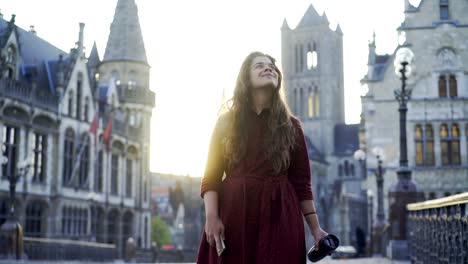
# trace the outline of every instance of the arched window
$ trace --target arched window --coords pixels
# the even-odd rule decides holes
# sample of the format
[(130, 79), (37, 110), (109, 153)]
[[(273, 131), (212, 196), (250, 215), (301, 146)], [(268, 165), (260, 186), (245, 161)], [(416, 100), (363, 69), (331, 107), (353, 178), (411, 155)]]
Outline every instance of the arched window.
[(129, 158), (128, 158), (126, 162), (126, 183), (125, 181), (126, 187), (126, 193), (125, 191), (126, 197), (132, 197), (132, 189), (133, 171), (133, 160)]
[(83, 91), (82, 85), (83, 81), (83, 77), (82, 73), (79, 73), (77, 77), (76, 92), (77, 90), (76, 101), (76, 117), (78, 120), (82, 120), (82, 89)]
[(457, 97), (458, 94), (457, 89), (457, 80), (455, 75), (441, 75), (440, 74), (438, 83), (439, 97), (443, 97), (442, 98), (450, 96), (451, 97)]
[(70, 128), (66, 130), (64, 142), (63, 166), (63, 185), (68, 187), (71, 183), (70, 181), (71, 179), (73, 167), (74, 154), (75, 150), (74, 141), (75, 136), (73, 130)]
[(121, 82), (120, 79), (120, 75), (117, 70), (114, 69), (113, 71), (112, 69), (111, 76), (114, 80), (116, 86), (120, 86)]
[(298, 107), (297, 108), (298, 104), (298, 96), (297, 89), (294, 89), (294, 93), (293, 100), (294, 100), (293, 105), (293, 110), (295, 115), (297, 115)]
[(432, 125), (428, 124), (426, 124), (425, 129), (425, 164), (428, 165), (435, 165), (434, 145), (434, 134)]
[(26, 208), (26, 213), (25, 230), (24, 232), (26, 236), (33, 237), (40, 237), (42, 233), (42, 224), (43, 219), (44, 209), (41, 203), (36, 201), (33, 202), (28, 204)]
[(355, 176), (355, 169), (354, 164), (351, 163), (350, 166), (350, 172), (351, 176)]
[(447, 0), (440, 0), (440, 19), (443, 20), (449, 19), (449, 1)]
[(297, 45), (295, 45), (295, 71), (296, 73), (299, 72), (299, 67), (300, 69), (299, 65), (300, 61), (299, 63), (299, 46)]
[(96, 192), (102, 192), (103, 190), (103, 173), (104, 163), (103, 165), (104, 159), (103, 152), (101, 149), (98, 153), (97, 162), (97, 166), (96, 164), (97, 170), (95, 174), (95, 179), (94, 188)]
[(73, 109), (73, 91), (69, 91), (68, 96), (69, 96), (68, 99), (68, 110), (67, 114), (71, 117), (72, 117)]
[(316, 86), (315, 91), (314, 97), (314, 102), (315, 100), (314, 104), (315, 110), (314, 108), (315, 114), (315, 115), (317, 118), (320, 114), (320, 95), (319, 90)]
[(84, 120), (85, 122), (89, 122), (89, 97), (85, 97), (84, 115)]
[(457, 124), (452, 124), (450, 131), (445, 123), (441, 125), (440, 133), (441, 147), (442, 165), (460, 165), (460, 141), (459, 128)]
[(80, 151), (76, 155), (80, 155), (79, 160), (79, 168), (78, 179), (78, 183), (80, 187), (85, 188), (88, 183), (89, 165), (89, 158), (90, 152), (89, 141), (89, 135), (85, 134), (82, 137), (80, 149), (76, 151)]
[(305, 64), (304, 57), (304, 49), (302, 44), (300, 44), (300, 49), (299, 47), (300, 53), (300, 71), (301, 73), (304, 69)]
[(307, 68), (308, 70), (312, 70), (316, 68), (317, 66), (318, 61), (316, 48), (316, 44), (314, 43), (312, 48), (310, 44), (308, 45), (307, 60)]
[(314, 116), (314, 93), (311, 88), (309, 88), (308, 103), (308, 116), (309, 118), (313, 118)]
[(111, 194), (116, 195), (118, 194), (118, 182), (119, 174), (118, 176), (119, 168), (119, 156), (116, 154), (112, 154), (111, 157)]
[(6, 77), (9, 79), (13, 79), (15, 78), (16, 60), (16, 50), (14, 46), (13, 45), (9, 45), (11, 46), (8, 46), (7, 51), (6, 58), (5, 58), (7, 66), (7, 70)]
[(343, 176), (343, 166), (344, 165), (340, 164), (338, 166), (338, 176), (341, 177)]
[(451, 164), (454, 165), (459, 165), (461, 164), (460, 153), (460, 138), (459, 127), (457, 124), (453, 124), (451, 128), (451, 147), (450, 145), (451, 153)]
[(35, 132), (32, 139), (33, 147), (32, 151), (33, 153), (32, 165), (33, 175), (32, 181), (38, 183), (45, 183), (46, 177), (46, 169), (45, 164), (46, 166), (47, 146), (47, 136), (41, 133)]
[(346, 160), (344, 163), (344, 173), (347, 177), (349, 174), (349, 162)]
[(416, 161), (416, 165), (422, 165), (424, 164), (424, 160), (423, 139), (423, 131), (421, 125), (420, 126), (419, 124), (415, 126), (415, 141)]
[(454, 75), (450, 75), (449, 78), (449, 91), (450, 97), (457, 97), (457, 83), (456, 76)]
[(7, 162), (4, 164), (2, 164), (2, 177), (4, 178), (16, 175), (17, 163), (18, 157), (19, 139), (20, 141), (19, 134), (19, 129), (15, 127), (7, 125), (3, 125), (2, 147), (2, 151), (1, 155), (2, 155), (8, 158)]

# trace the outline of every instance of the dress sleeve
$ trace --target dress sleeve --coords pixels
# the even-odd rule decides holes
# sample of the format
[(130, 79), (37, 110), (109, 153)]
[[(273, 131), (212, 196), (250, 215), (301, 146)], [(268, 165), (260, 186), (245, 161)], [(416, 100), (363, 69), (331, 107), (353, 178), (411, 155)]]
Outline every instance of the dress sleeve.
[(223, 149), (222, 142), (222, 128), (224, 121), (219, 117), (212, 134), (209, 148), (207, 161), (205, 169), (204, 175), (201, 182), (201, 197), (203, 198), (205, 192), (210, 191), (214, 191), (219, 192), (220, 189), (225, 168), (224, 165)]
[(288, 171), (288, 178), (295, 190), (297, 197), (299, 201), (308, 200), (313, 200), (313, 196), (311, 186), (311, 173), (309, 161), (308, 153), (305, 141), (303, 130), (299, 120), (293, 118), (292, 121), (296, 129), (296, 144), (293, 150), (291, 151), (290, 164)]

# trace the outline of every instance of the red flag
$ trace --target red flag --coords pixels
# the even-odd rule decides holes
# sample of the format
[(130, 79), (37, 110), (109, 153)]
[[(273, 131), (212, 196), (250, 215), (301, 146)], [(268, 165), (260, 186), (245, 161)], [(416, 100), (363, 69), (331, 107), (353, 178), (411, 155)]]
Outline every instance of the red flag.
[(98, 126), (98, 114), (96, 114), (91, 124), (89, 131), (91, 133), (92, 133), (95, 137), (97, 132)]
[(110, 118), (105, 128), (103, 135), (103, 140), (104, 140), (106, 144), (106, 149), (108, 153), (110, 149), (111, 129), (112, 131), (112, 118)]

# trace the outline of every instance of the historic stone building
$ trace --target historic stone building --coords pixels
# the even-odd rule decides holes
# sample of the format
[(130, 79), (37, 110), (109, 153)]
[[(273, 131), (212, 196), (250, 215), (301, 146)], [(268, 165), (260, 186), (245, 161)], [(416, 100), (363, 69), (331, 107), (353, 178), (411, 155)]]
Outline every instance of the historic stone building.
[[(385, 208), (388, 213), (388, 190), (397, 180), (396, 171), (399, 165), (399, 120), (398, 105), (393, 90), (401, 88), (401, 81), (395, 73), (393, 63), (396, 51), (402, 46), (409, 47), (415, 55), (412, 65), (412, 73), (407, 82), (407, 87), (413, 91), (408, 105), (407, 128), (409, 166), (412, 171), (412, 177), (427, 199), (437, 198), (468, 191), (468, 157), (467, 153), (468, 143), (468, 45), (468, 1), (422, 0), (417, 7), (411, 5), (408, 0), (404, 0), (405, 18), (398, 30), (400, 37), (400, 44), (392, 55), (379, 55), (375, 53), (376, 44), (374, 39), (369, 45), (368, 72), (362, 80), (363, 84), (368, 86), (368, 92), (362, 99), (362, 114), (365, 124), (365, 140), (367, 151), (377, 146), (384, 150), (383, 164), (386, 170), (384, 177)], [(376, 195), (376, 177), (370, 174), (367, 181), (368, 188)], [(367, 168), (375, 168), (375, 159), (367, 159)]]
[(343, 244), (356, 244), (356, 229), (367, 231), (367, 197), (361, 189), (362, 173), (358, 162), (354, 160), (353, 155), (359, 147), (358, 133), (359, 125), (346, 125), (344, 110), (343, 51), (343, 34), (339, 25), (334, 30), (330, 29), (329, 22), (325, 14), (320, 16), (311, 4), (305, 14), (295, 29), (291, 29), (285, 20), (282, 27), (282, 67), (284, 75), (284, 82), (287, 99), (292, 112), (302, 121), (311, 162), (312, 180), (315, 204), (319, 213), (319, 219), (324, 229), (340, 236)]
[(33, 29), (26, 31), (16, 26), (14, 15), (9, 22), (0, 17), (0, 135), (3, 156), (7, 158), (0, 171), (0, 224), (4, 223), (9, 207), (8, 196), (9, 184), (7, 177), (20, 176), (16, 189), (16, 214), (23, 227), (25, 237), (57, 238), (98, 242), (115, 244), (120, 254), (125, 241), (130, 237), (134, 238), (139, 248), (150, 248), (150, 227), (151, 217), (149, 205), (150, 177), (148, 165), (149, 151), (150, 119), (156, 96), (149, 89), (149, 69), (141, 32), (135, 0), (118, 0), (117, 6), (104, 56), (101, 62), (95, 44), (87, 59), (83, 48), (84, 24), (79, 24), (79, 35), (75, 46), (68, 52), (63, 51), (37, 36)]

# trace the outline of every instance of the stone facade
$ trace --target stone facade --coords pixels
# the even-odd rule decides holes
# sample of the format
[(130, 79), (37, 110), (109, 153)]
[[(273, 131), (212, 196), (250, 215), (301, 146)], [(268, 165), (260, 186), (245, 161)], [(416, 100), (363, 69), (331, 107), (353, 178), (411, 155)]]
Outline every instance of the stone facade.
[[(401, 46), (409, 47), (414, 53), (414, 60), (411, 65), (412, 73), (407, 82), (407, 88), (412, 90), (411, 99), (408, 103), (407, 128), (409, 166), (412, 171), (412, 177), (427, 199), (437, 198), (468, 191), (468, 158), (467, 153), (468, 121), (468, 54), (467, 50), (468, 36), (468, 1), (448, 1), (422, 0), (416, 8), (405, 0), (405, 19), (399, 28), (400, 44), (392, 55), (377, 55), (375, 52), (376, 42), (369, 43), (369, 61), (368, 72), (361, 82), (368, 86), (368, 92), (362, 99), (362, 115), (365, 122), (365, 141), (367, 151), (377, 146), (384, 150), (384, 165), (386, 172), (384, 176), (385, 210), (388, 218), (388, 190), (397, 181), (396, 170), (399, 165), (399, 121), (398, 104), (392, 91), (401, 87), (401, 81), (394, 71), (393, 63), (396, 52)], [(375, 177), (369, 173), (367, 187), (376, 195)], [(376, 168), (375, 159), (369, 158), (366, 163), (370, 171)]]
[[(362, 173), (360, 163), (353, 158), (354, 152), (359, 148), (358, 131), (359, 125), (346, 125), (344, 119), (343, 45), (343, 34), (339, 26), (334, 30), (330, 29), (328, 20), (325, 14), (320, 16), (311, 4), (305, 14), (295, 29), (291, 29), (285, 20), (281, 29), (282, 33), (282, 67), (284, 75), (285, 92), (289, 106), (293, 114), (301, 120), (306, 138), (311, 166), (314, 199), (322, 227), (327, 231), (338, 235), (344, 244), (355, 244), (356, 240), (355, 234), (357, 228), (367, 231), (367, 216), (366, 212), (367, 200), (361, 189)], [(308, 237), (308, 244), (313, 241)]]
[[(80, 24), (78, 40), (75, 47), (68, 53), (53, 46), (35, 35), (33, 31), (26, 31), (14, 25), (14, 16), (10, 21), (0, 20), (0, 137), (2, 141), (2, 155), (9, 157), (0, 172), (0, 225), (5, 220), (8, 210), (8, 176), (20, 174), (17, 164), (22, 161), (31, 166), (27, 173), (20, 176), (16, 190), (16, 214), (24, 229), (25, 236), (92, 241), (115, 244), (121, 257), (126, 240), (131, 236), (140, 248), (150, 249), (150, 175), (148, 166), (150, 125), (151, 112), (154, 106), (154, 93), (149, 90), (149, 70), (138, 20), (137, 9), (134, 0), (119, 0), (109, 36), (121, 35), (132, 49), (121, 55), (123, 43), (114, 43), (117, 39), (110, 36), (103, 62), (99, 58), (95, 45), (89, 57), (85, 57), (83, 44), (84, 24)], [(131, 32), (122, 29), (133, 28)]]

